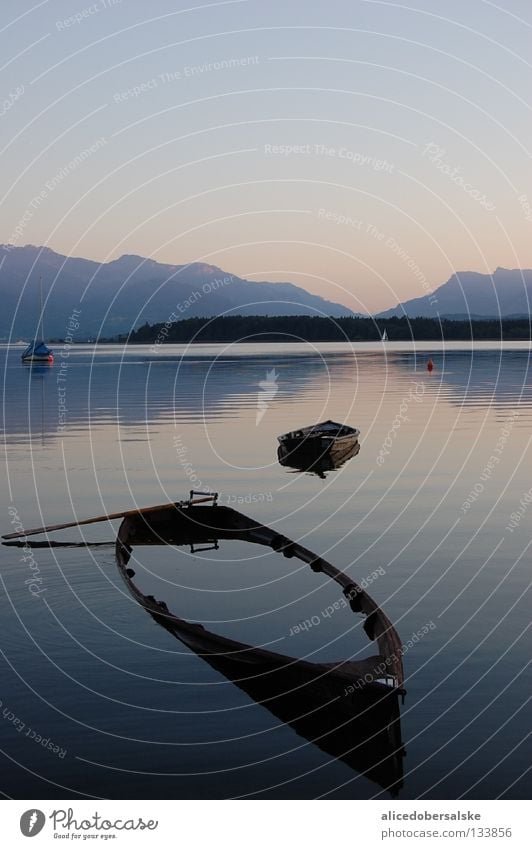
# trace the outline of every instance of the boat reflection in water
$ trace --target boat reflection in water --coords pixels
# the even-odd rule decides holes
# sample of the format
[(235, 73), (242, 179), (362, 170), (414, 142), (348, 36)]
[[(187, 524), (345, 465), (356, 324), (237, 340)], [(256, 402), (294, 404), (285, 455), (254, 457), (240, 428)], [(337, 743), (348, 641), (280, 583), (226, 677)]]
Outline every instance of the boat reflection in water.
[(356, 456), (360, 450), (360, 443), (357, 441), (346, 447), (336, 446), (316, 449), (305, 444), (295, 448), (289, 448), (283, 444), (279, 445), (277, 453), (279, 464), (298, 472), (308, 472), (324, 479), (327, 472), (339, 469), (349, 460)]
[[(392, 624), (367, 593), (332, 565), (273, 530), (226, 506), (199, 507), (182, 503), (127, 516), (120, 526), (116, 546), (117, 565), (130, 593), (156, 622), (254, 700), (301, 736), (396, 796), (402, 787), (404, 749), (401, 738), (399, 696), (404, 693), (401, 656), (396, 654), (400, 641)], [(313, 663), (234, 641), (207, 630), (201, 625), (188, 622), (169, 611), (165, 603), (141, 592), (134, 580), (135, 572), (127, 566), (134, 546), (189, 545), (193, 551), (218, 548), (221, 539), (237, 539), (268, 546), (288, 557), (296, 557), (308, 563), (314, 571), (326, 573), (340, 584), (353, 610), (366, 615), (364, 629), (369, 638), (378, 642), (379, 654), (362, 660), (331, 663)]]

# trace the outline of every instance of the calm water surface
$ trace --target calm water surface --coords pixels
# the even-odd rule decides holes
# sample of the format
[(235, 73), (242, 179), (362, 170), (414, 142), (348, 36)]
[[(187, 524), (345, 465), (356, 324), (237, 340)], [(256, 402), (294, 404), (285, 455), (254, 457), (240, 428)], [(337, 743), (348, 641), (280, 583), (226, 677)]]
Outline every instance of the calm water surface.
[[(192, 488), (218, 491), (221, 500), (302, 542), (360, 581), (380, 569), (369, 591), (384, 608), (405, 643), (420, 630), (428, 631), (404, 654), (407, 694), (401, 721), (406, 750), (403, 798), (526, 798), (530, 793), (529, 707), (530, 689), (530, 532), (532, 508), (524, 497), (531, 490), (530, 457), (532, 398), (528, 346), (430, 349), (437, 368), (427, 373), (428, 348), (324, 345), (245, 345), (148, 348), (76, 347), (49, 368), (22, 367), (19, 348), (0, 349), (4, 387), (5, 476), (0, 513), (4, 533), (16, 512), (25, 528), (180, 499)], [(301, 737), (162, 629), (128, 594), (113, 562), (116, 521), (52, 534), (53, 540), (110, 542), (97, 548), (34, 549), (34, 569), (21, 548), (1, 547), (1, 792), (14, 798), (220, 798), (245, 796), (255, 798), (386, 798), (388, 792)], [(138, 584), (178, 614), (225, 636), (312, 661), (336, 661), (368, 653), (360, 620), (342, 608), (326, 619), (320, 613), (338, 598), (337, 587), (304, 566), (243, 544), (223, 541), (218, 552), (146, 548), (135, 552)], [(276, 435), (328, 417), (360, 427), (361, 453), (323, 478), (281, 467), (276, 459)], [(314, 616), (320, 624), (290, 637), (292, 626)], [(38, 569), (38, 596), (28, 591)]]

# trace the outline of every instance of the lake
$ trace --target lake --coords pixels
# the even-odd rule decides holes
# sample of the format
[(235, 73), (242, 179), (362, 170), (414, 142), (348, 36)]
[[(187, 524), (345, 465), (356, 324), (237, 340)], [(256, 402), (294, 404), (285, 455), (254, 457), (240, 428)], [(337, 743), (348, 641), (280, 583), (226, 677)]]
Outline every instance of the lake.
[[(54, 367), (23, 367), (19, 347), (1, 347), (6, 482), (2, 490), (2, 534), (19, 522), (28, 528), (181, 499), (192, 489), (219, 492), (219, 499), (309, 547), (358, 581), (373, 576), (370, 591), (392, 621), (405, 645), (406, 700), (401, 709), (401, 732), (406, 751), (401, 799), (529, 798), (530, 596), (532, 387), (528, 344), (438, 345), (331, 344), (140, 346), (56, 346)], [(52, 540), (109, 543), (93, 547), (32, 549), (1, 547), (2, 613), (1, 792), (16, 798), (390, 798), (387, 790), (305, 738), (168, 633), (128, 593), (114, 562), (116, 521), (52, 533)], [(141, 590), (165, 601), (171, 611), (218, 634), (298, 658), (321, 662), (348, 659), (372, 649), (361, 628), (363, 620), (342, 607), (327, 617), (322, 612), (338, 598), (338, 586), (301, 564), (245, 543), (222, 541), (218, 551), (147, 547), (136, 551), (135, 569)], [(285, 431), (331, 417), (360, 428), (360, 452), (338, 469), (317, 474), (292, 470), (277, 463), (276, 436)], [(294, 626), (308, 619), (314, 624), (295, 633)]]

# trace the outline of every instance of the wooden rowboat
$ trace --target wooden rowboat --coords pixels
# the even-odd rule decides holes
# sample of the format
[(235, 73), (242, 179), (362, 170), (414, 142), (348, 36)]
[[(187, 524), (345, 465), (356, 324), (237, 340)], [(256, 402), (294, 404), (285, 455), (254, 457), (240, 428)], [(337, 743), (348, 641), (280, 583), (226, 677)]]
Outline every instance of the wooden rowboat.
[(353, 580), (324, 559), (298, 543), (232, 508), (217, 504), (217, 494), (212, 494), (212, 502), (210, 506), (195, 504), (192, 493), (189, 501), (133, 513), (125, 517), (119, 528), (116, 543), (116, 559), (120, 568), (125, 570), (133, 547), (139, 545), (196, 545), (216, 546), (220, 539), (236, 539), (269, 547), (288, 558), (296, 558), (308, 564), (314, 572), (325, 574), (339, 584), (352, 610), (365, 616), (363, 628), (369, 639), (377, 644), (379, 653), (363, 661), (351, 661), (338, 664), (337, 670), (362, 686), (369, 686), (382, 681), (404, 695), (404, 677), (402, 660), (401, 641), (392, 623), (367, 592)]
[(361, 432), (356, 428), (330, 420), (323, 422), (291, 431), (279, 436), (278, 441), (281, 446), (289, 451), (303, 448), (309, 451), (313, 451), (320, 455), (327, 451), (332, 452), (336, 451), (343, 452), (356, 443)]
[(358, 455), (361, 444), (357, 441), (344, 448), (338, 447), (332, 450), (326, 449), (320, 453), (303, 446), (290, 450), (284, 444), (279, 444), (277, 453), (279, 465), (296, 471), (313, 473), (321, 478), (325, 478), (327, 472), (338, 470), (349, 460)]
[[(213, 502), (212, 506), (198, 506), (192, 501), (126, 517), (119, 528), (115, 549), (118, 568), (131, 594), (156, 622), (265, 708), (318, 747), (396, 795), (402, 786), (404, 748), (401, 740), (399, 696), (405, 694), (399, 637), (390, 621), (363, 589), (329, 563), (281, 534), (233, 509)], [(223, 539), (240, 540), (267, 546), (289, 558), (295, 557), (309, 564), (314, 572), (323, 572), (339, 583), (353, 610), (366, 616), (364, 628), (369, 638), (377, 643), (379, 653), (361, 660), (330, 663), (313, 663), (252, 646), (218, 635), (169, 611), (166, 603), (142, 592), (134, 581), (135, 572), (127, 565), (136, 546), (189, 545), (193, 552), (217, 547)]]

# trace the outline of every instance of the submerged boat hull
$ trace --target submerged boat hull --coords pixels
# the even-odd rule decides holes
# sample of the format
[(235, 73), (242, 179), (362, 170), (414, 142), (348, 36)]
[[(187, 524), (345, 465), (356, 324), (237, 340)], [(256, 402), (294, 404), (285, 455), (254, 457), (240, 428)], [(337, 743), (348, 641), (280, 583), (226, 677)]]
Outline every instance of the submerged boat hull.
[(229, 507), (217, 505), (209, 506), (198, 506), (184, 502), (144, 512), (140, 511), (127, 516), (119, 527), (116, 544), (116, 557), (119, 566), (125, 567), (129, 560), (132, 548), (139, 545), (216, 545), (220, 539), (236, 539), (269, 547), (288, 558), (296, 558), (306, 563), (317, 573), (323, 573), (339, 584), (352, 610), (365, 616), (364, 630), (369, 639), (377, 643), (378, 651), (371, 673), (365, 660), (357, 673), (357, 663), (342, 664), (343, 671), (347, 670), (351, 678), (364, 679), (367, 685), (382, 679), (390, 682), (390, 686), (404, 694), (404, 677), (402, 661), (401, 641), (392, 623), (367, 592), (351, 578), (318, 555), (267, 526)]
[(402, 692), (402, 664), (388, 666), (382, 652), (391, 652), (399, 639), (391, 623), (364, 590), (352, 606), (374, 621), (366, 633), (378, 643), (380, 653), (357, 661), (340, 661), (332, 663), (314, 663), (245, 644), (216, 634), (195, 623), (188, 622), (170, 611), (165, 603), (143, 593), (135, 583), (133, 570), (127, 567), (135, 546), (180, 545), (218, 545), (218, 540), (237, 539), (268, 546), (288, 557), (298, 557), (311, 565), (314, 570), (328, 573), (345, 588), (344, 580), (353, 591), (353, 582), (325, 561), (269, 528), (230, 508), (222, 506), (202, 507), (171, 505), (165, 509), (127, 516), (121, 524), (116, 543), (116, 559), (121, 575), (133, 597), (158, 624), (271, 713), (327, 754), (342, 761), (396, 796), (402, 786), (404, 749), (401, 737), (399, 697)]

